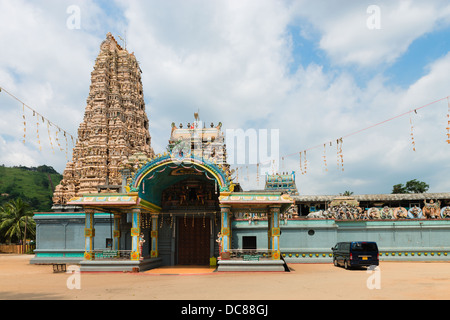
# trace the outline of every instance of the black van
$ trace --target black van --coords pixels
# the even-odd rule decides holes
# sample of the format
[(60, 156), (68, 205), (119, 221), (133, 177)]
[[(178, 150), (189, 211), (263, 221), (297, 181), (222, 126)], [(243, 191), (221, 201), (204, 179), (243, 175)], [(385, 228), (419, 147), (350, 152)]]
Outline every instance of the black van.
[(379, 253), (377, 245), (375, 242), (339, 242), (332, 248), (333, 254), (333, 261), (335, 266), (343, 265), (347, 269), (351, 267), (358, 266), (368, 266), (372, 265), (379, 266)]

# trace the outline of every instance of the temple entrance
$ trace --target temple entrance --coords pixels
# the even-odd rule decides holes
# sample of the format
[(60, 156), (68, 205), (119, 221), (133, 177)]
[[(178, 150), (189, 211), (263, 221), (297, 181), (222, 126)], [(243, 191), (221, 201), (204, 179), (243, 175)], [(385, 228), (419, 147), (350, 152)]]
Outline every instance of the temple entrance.
[(194, 170), (184, 169), (175, 169), (169, 174), (182, 179), (163, 190), (161, 202), (163, 211), (167, 214), (173, 214), (176, 218), (176, 231), (174, 263), (178, 265), (209, 265), (214, 248), (211, 248), (211, 216), (220, 210), (218, 203), (218, 192), (216, 183), (206, 178), (203, 173), (199, 173)]
[(179, 217), (177, 222), (178, 228), (178, 239), (177, 243), (178, 261), (178, 265), (209, 265), (210, 253), (210, 219), (205, 217)]

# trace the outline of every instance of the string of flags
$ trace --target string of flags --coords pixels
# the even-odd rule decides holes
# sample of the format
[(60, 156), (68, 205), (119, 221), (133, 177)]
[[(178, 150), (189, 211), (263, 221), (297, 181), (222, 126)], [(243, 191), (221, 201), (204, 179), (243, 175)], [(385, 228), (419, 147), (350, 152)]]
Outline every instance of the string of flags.
[[(73, 147), (75, 144), (76, 138), (26, 104), (15, 96), (0, 86), (0, 93), (4, 92), (22, 104), (23, 136), (22, 142), (25, 144), (30, 135), (27, 132), (27, 120), (26, 109), (30, 110), (35, 118), (36, 128), (36, 139), (40, 151), (42, 151), (40, 132), (40, 121), (47, 126), (47, 132), (50, 145), (53, 155), (55, 152), (55, 142), (59, 151), (64, 152), (68, 161), (69, 145), (68, 137), (69, 136)], [(336, 139), (336, 161), (338, 170), (344, 172), (344, 166), (343, 143), (344, 139), (380, 125), (390, 121), (404, 116), (409, 115), (410, 126), (411, 130), (410, 134), (412, 147), (413, 151), (416, 152), (416, 146), (414, 134), (414, 125), (411, 115), (413, 111), (416, 115), (418, 110), (429, 106), (446, 99), (448, 108), (447, 113), (446, 140), (447, 144), (450, 144), (450, 95), (422, 106), (408, 111), (396, 116), (373, 125), (349, 134), (340, 138)], [(309, 162), (307, 158), (307, 152), (323, 146), (323, 159), (324, 171), (328, 173), (327, 154), (327, 144), (332, 146), (333, 140), (328, 143), (323, 143), (308, 149), (289, 155), (281, 156), (283, 168), (285, 159), (294, 155), (299, 155), (299, 166), (301, 174), (304, 175), (308, 173)], [(256, 163), (256, 180), (258, 187), (260, 182), (260, 168), (266, 163)], [(239, 179), (239, 169), (246, 169), (247, 180), (249, 180), (249, 169), (247, 164), (236, 168), (236, 178)], [(61, 145), (61, 141), (59, 133), (64, 135), (65, 149)], [(275, 160), (271, 159), (272, 168), (275, 168)], [(53, 129), (54, 135), (51, 134)]]
[[(23, 132), (23, 137), (22, 141), (24, 145), (30, 137), (29, 133), (27, 136), (27, 117), (26, 110), (32, 111), (32, 117), (35, 118), (36, 128), (36, 140), (38, 145), (39, 151), (43, 151), (42, 145), (40, 128), (41, 122), (47, 126), (47, 132), (50, 145), (53, 155), (55, 151), (54, 141), (57, 145), (57, 147), (61, 152), (65, 152), (66, 160), (68, 160), (69, 146), (69, 142), (67, 137), (70, 137), (72, 144), (72, 148), (75, 144), (76, 139), (69, 133), (45, 117), (37, 111), (31, 107), (26, 104), (14, 95), (6, 90), (2, 87), (0, 87), (0, 92), (4, 92), (14, 99), (18, 101), (22, 106)], [(61, 146), (60, 139), (58, 134), (63, 133), (65, 140), (65, 149)], [(54, 137), (54, 140), (51, 138)]]
[(412, 120), (411, 113), (409, 117), (410, 118), (411, 134), (410, 133), (411, 137), (411, 141), (414, 153), (416, 150), (415, 146), (414, 133), (414, 128)]
[[(450, 95), (422, 106), (408, 111), (396, 116), (346, 135), (335, 140), (336, 148), (336, 158), (337, 170), (344, 172), (345, 171), (344, 164), (344, 160), (343, 145), (344, 139), (393, 120), (404, 116), (409, 115), (410, 126), (411, 130), (410, 134), (412, 147), (412, 151), (416, 152), (416, 145), (414, 133), (414, 125), (412, 117), (412, 113), (417, 114), (417, 111), (426, 107), (433, 105), (446, 99), (448, 107), (447, 115), (446, 140), (447, 144), (450, 144)], [(307, 157), (307, 152), (323, 146), (323, 154), (322, 156), (323, 160), (324, 172), (329, 172), (327, 160), (327, 146), (328, 144), (331, 148), (333, 144), (333, 140), (329, 141), (330, 142), (320, 144), (311, 148), (287, 155), (283, 155), (281, 158), (283, 169), (284, 167), (286, 158), (296, 155), (299, 155), (299, 167), (301, 175), (307, 175), (309, 164)], [(260, 163), (256, 164), (257, 172), (256, 179), (259, 186), (260, 172), (260, 167), (266, 163)], [(272, 162), (275, 160), (269, 160)]]
[(448, 111), (447, 114), (447, 126), (446, 128), (447, 132), (446, 136), (447, 134), (447, 141), (446, 139), (447, 144), (450, 144), (450, 101), (448, 97), (447, 98)]

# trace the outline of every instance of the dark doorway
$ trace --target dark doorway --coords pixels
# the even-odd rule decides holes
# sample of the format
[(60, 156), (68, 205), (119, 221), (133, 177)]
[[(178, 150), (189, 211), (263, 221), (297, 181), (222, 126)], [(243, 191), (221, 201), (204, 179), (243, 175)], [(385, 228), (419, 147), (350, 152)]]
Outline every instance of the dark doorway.
[(177, 222), (178, 228), (178, 265), (209, 265), (210, 253), (210, 219), (205, 217), (179, 217)]
[(243, 244), (243, 249), (257, 249), (257, 237), (255, 236), (243, 236), (242, 240)]

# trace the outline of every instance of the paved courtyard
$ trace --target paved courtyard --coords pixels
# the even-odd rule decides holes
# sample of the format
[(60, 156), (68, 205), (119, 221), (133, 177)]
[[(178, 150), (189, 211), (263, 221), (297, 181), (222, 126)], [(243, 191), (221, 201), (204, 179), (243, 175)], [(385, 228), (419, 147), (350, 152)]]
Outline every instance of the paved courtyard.
[(33, 257), (28, 255), (10, 255), (0, 254), (0, 299), (5, 300), (13, 299), (88, 300), (130, 299), (135, 300), (252, 300), (363, 299), (375, 300), (394, 299), (450, 299), (450, 264), (442, 262), (425, 263), (415, 262), (381, 262), (379, 271), (370, 273), (365, 270), (347, 270), (335, 267), (331, 264), (290, 264), (292, 271), (283, 273), (255, 272), (245, 273), (241, 272), (227, 273), (212, 272), (207, 269), (180, 269), (171, 271), (167, 269), (143, 273), (82, 273), (77, 281), (81, 289), (69, 289), (67, 283), (71, 275), (66, 273), (54, 274), (52, 266), (30, 265), (29, 260)]

